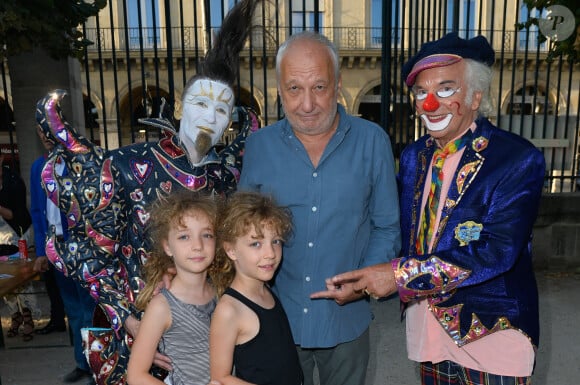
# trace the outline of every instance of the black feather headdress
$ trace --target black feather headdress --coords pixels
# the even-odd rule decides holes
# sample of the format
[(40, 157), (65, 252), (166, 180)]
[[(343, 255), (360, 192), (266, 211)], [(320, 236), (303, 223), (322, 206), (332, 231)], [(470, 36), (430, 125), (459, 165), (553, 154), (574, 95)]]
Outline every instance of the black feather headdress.
[(243, 0), (234, 5), (223, 20), (222, 25), (213, 43), (212, 47), (208, 50), (199, 75), (214, 80), (220, 81), (233, 87), (238, 75), (239, 59), (239, 54), (242, 49), (251, 30), (252, 22), (252, 17), (259, 0)]

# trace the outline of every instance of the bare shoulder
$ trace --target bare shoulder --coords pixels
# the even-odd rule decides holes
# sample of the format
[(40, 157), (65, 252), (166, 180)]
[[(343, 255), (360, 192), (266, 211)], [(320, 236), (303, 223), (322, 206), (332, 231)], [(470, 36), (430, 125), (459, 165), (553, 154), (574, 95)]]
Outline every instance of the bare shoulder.
[(241, 303), (232, 297), (228, 295), (222, 295), (219, 300), (214, 311), (212, 319), (218, 319), (224, 321), (229, 321), (234, 322), (238, 317), (240, 313), (241, 309), (240, 307)]
[(162, 336), (172, 325), (172, 319), (169, 305), (163, 295), (156, 295), (149, 303), (140, 321), (134, 330), (135, 334), (134, 348), (141, 348), (146, 347), (155, 351), (158, 342)]
[(150, 319), (154, 319), (158, 322), (162, 322), (168, 327), (171, 322), (171, 310), (168, 302), (164, 295), (155, 295), (150, 301), (147, 306), (142, 320)]
[(255, 337), (259, 331), (260, 325), (258, 317), (254, 311), (237, 299), (227, 295), (223, 295), (218, 302), (212, 318), (211, 326), (214, 331), (226, 329), (236, 334), (235, 343), (238, 344), (244, 343)]

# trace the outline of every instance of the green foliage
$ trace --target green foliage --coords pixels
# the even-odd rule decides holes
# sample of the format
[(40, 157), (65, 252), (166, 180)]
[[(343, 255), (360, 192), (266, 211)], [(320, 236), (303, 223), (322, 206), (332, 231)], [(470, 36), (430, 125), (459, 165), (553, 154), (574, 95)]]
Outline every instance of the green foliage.
[[(553, 5), (559, 5), (567, 7), (574, 15), (576, 28), (570, 37), (564, 40), (551, 42), (551, 44), (547, 59), (548, 61), (552, 61), (557, 58), (564, 57), (573, 63), (580, 63), (580, 8), (578, 5), (578, 0), (523, 0), (524, 4), (530, 11), (535, 8), (541, 13), (544, 9)], [(517, 30), (528, 29), (533, 25), (539, 27), (539, 18), (529, 18), (526, 22), (516, 24)], [(544, 43), (547, 39), (544, 35), (540, 33), (538, 39), (539, 44)]]
[(99, 11), (106, 6), (108, 0), (0, 0), (0, 59), (23, 52), (29, 51), (34, 47), (43, 47), (55, 60), (71, 56), (79, 58), (83, 56), (84, 48), (93, 43), (84, 38), (79, 26), (86, 21), (89, 17), (97, 15)]

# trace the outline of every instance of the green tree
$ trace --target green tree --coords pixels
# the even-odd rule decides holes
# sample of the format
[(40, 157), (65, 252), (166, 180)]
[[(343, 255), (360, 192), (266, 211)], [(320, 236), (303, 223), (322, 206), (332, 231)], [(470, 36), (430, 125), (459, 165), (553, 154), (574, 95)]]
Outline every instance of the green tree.
[[(523, 0), (524, 4), (530, 11), (535, 8), (541, 14), (544, 9), (554, 5), (560, 5), (566, 7), (574, 14), (576, 27), (571, 36), (563, 40), (555, 41), (551, 41), (550, 50), (548, 54), (547, 60), (551, 61), (561, 56), (567, 58), (570, 62), (575, 63), (580, 62), (580, 8), (578, 5), (578, 0)], [(517, 24), (517, 29), (527, 29), (533, 25), (539, 27), (539, 18), (529, 18), (526, 22)], [(547, 39), (544, 35), (540, 34), (538, 41), (539, 44), (544, 43)]]
[(20, 164), (20, 172), (25, 181), (28, 181), (30, 167), (35, 158), (44, 151), (36, 135), (35, 108), (36, 101), (52, 89), (61, 88), (68, 90), (71, 96), (63, 107), (66, 116), (82, 130), (83, 116), (74, 112), (82, 109), (82, 87), (80, 76), (80, 61), (74, 58), (81, 58), (85, 47), (91, 43), (83, 37), (80, 27), (89, 18), (96, 15), (107, 4), (107, 0), (0, 0), (0, 63), (7, 63), (10, 85), (10, 95), (4, 95), (5, 100), (12, 105), (16, 127), (16, 140), (18, 144)]
[(90, 17), (97, 15), (100, 10), (106, 6), (107, 0), (95, 0), (91, 1), (77, 0), (1, 0), (0, 5), (0, 59), (31, 50), (36, 47), (44, 48), (50, 56), (56, 59), (65, 58), (69, 56), (82, 57), (84, 48), (92, 42), (84, 38), (78, 27)]

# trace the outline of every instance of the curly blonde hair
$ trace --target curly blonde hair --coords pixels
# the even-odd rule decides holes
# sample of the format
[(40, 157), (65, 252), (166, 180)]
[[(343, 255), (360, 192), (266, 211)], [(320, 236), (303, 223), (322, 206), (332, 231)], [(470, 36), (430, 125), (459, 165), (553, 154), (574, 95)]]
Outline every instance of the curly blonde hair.
[[(170, 267), (175, 267), (173, 259), (166, 254), (163, 246), (171, 229), (183, 224), (184, 217), (190, 215), (199, 215), (206, 216), (215, 229), (218, 207), (218, 202), (206, 193), (195, 192), (187, 190), (173, 193), (153, 203), (150, 208), (150, 221), (147, 227), (147, 233), (151, 240), (152, 249), (148, 258), (142, 269), (142, 276), (146, 283), (136, 299), (135, 305), (139, 310), (144, 310), (151, 299), (155, 290)], [(210, 281), (214, 279), (212, 275), (214, 260), (208, 270)]]
[(272, 197), (253, 192), (244, 192), (240, 191), (231, 195), (221, 207), (218, 216), (218, 220), (216, 228), (217, 237), (216, 254), (213, 267), (216, 271), (214, 283), (218, 296), (222, 295), (226, 288), (230, 286), (235, 274), (234, 262), (228, 257), (223, 246), (225, 242), (233, 243), (239, 238), (247, 234), (254, 228), (258, 236), (262, 236), (264, 228), (270, 228), (285, 240), (289, 237), (292, 231), (292, 219), (289, 209), (278, 206)]

